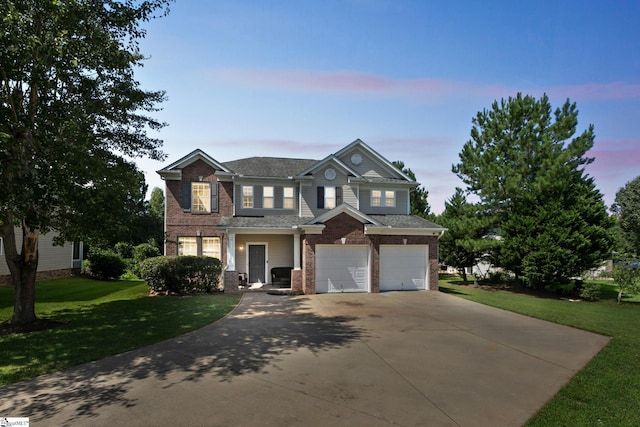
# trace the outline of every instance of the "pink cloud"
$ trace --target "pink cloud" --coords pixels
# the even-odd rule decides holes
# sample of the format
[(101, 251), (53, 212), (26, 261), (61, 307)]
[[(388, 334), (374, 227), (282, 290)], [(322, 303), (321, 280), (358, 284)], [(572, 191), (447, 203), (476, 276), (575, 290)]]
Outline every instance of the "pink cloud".
[(468, 96), (490, 97), (496, 99), (515, 95), (519, 92), (540, 96), (544, 93), (555, 96), (586, 100), (629, 99), (640, 97), (640, 84), (629, 84), (621, 82), (596, 83), (542, 87), (513, 87), (497, 84), (481, 84), (434, 78), (399, 79), (373, 74), (351, 71), (321, 71), (294, 69), (257, 69), (236, 68), (211, 70), (208, 74), (210, 78), (234, 84), (270, 90), (283, 90), (299, 92), (319, 92), (350, 93), (418, 98), (423, 100), (429, 97)]

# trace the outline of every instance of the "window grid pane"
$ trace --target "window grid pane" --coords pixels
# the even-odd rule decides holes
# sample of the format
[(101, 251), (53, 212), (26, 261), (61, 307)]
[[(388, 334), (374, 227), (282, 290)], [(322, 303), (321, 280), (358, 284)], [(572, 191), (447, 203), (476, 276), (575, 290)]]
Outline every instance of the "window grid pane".
[(385, 206), (390, 207), (394, 207), (395, 205), (395, 191), (385, 191)]
[(327, 209), (331, 209), (335, 208), (335, 187), (325, 187), (325, 208)]
[(197, 256), (197, 245), (195, 237), (178, 237), (178, 255), (190, 255)]
[(270, 186), (267, 186), (263, 187), (263, 208), (274, 208), (274, 187)]
[(283, 190), (283, 208), (286, 209), (292, 209), (294, 208), (293, 187), (284, 187)]
[(253, 187), (251, 186), (244, 186), (242, 187), (243, 193), (243, 208), (253, 208)]
[(371, 205), (374, 206), (381, 206), (381, 191), (379, 190), (372, 190), (371, 195)]
[(221, 259), (221, 252), (220, 237), (203, 237), (203, 256), (215, 257), (216, 258)]
[(209, 183), (192, 183), (192, 212), (210, 212), (210, 187)]

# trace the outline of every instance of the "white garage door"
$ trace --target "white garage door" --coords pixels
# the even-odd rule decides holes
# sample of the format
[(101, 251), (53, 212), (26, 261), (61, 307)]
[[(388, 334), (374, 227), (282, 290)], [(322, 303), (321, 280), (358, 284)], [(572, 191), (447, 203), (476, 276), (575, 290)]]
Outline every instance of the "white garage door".
[(369, 292), (368, 248), (366, 245), (316, 245), (316, 293), (344, 292)]
[(427, 275), (428, 271), (428, 245), (380, 245), (380, 291), (401, 290), (407, 290), (428, 289), (428, 279)]

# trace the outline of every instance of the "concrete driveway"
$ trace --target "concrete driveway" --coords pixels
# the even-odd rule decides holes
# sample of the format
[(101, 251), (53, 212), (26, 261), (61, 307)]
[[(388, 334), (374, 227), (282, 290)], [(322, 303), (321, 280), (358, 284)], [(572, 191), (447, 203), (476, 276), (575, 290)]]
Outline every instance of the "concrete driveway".
[(71, 425), (184, 426), (379, 426), (388, 425), (419, 426), (499, 426), (523, 424), (609, 341), (606, 337), (494, 309), (438, 292), (398, 292), (378, 294), (344, 294), (291, 297), (252, 293), (245, 294), (239, 306), (226, 318), (190, 334), (56, 374), (0, 388), (0, 417), (30, 417), (31, 426)]

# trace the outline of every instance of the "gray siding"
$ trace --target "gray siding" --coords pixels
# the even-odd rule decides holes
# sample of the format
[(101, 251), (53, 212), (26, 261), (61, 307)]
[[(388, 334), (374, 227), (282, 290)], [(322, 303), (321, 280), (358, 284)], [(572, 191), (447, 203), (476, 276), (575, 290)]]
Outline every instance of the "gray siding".
[[(38, 272), (68, 269), (72, 268), (72, 243), (65, 243), (64, 246), (53, 246), (53, 239), (56, 235), (54, 232), (39, 236), (38, 248), (39, 252)], [(10, 273), (6, 262), (4, 248), (2, 248), (0, 258), (0, 275), (9, 275)], [(19, 251), (22, 244), (22, 231), (19, 227), (15, 229), (18, 251)]]
[[(341, 161), (361, 175), (371, 178), (399, 178), (399, 175), (390, 173), (387, 169), (381, 166), (371, 158), (365, 152), (361, 151), (357, 149), (351, 150), (340, 157)], [(354, 165), (351, 161), (351, 156), (356, 153), (361, 155), (363, 159), (361, 165)]]
[(302, 216), (318, 216), (330, 210), (325, 208), (321, 209), (317, 207), (317, 187), (323, 187), (325, 186), (342, 188), (342, 202), (350, 205), (356, 208), (358, 207), (357, 192), (357, 188), (353, 188), (348, 182), (348, 177), (336, 168), (337, 174), (335, 180), (327, 180), (324, 176), (324, 172), (328, 167), (320, 170), (315, 173), (312, 185), (302, 187)]
[[(236, 216), (258, 216), (281, 215), (297, 215), (298, 209), (297, 199), (298, 197), (298, 187), (293, 183), (289, 184), (261, 182), (259, 183), (252, 183), (236, 184), (234, 197), (235, 211)], [(254, 208), (243, 208), (243, 196), (242, 187), (245, 185), (253, 185)], [(274, 208), (263, 208), (263, 186), (270, 186), (274, 187)], [(294, 209), (283, 209), (283, 199), (284, 187), (293, 187)]]
[(396, 193), (396, 205), (394, 208), (388, 207), (371, 207), (371, 189), (389, 190), (395, 190), (391, 187), (373, 187), (371, 188), (360, 188), (360, 211), (366, 214), (409, 214), (408, 205), (409, 191), (405, 189), (395, 189)]

